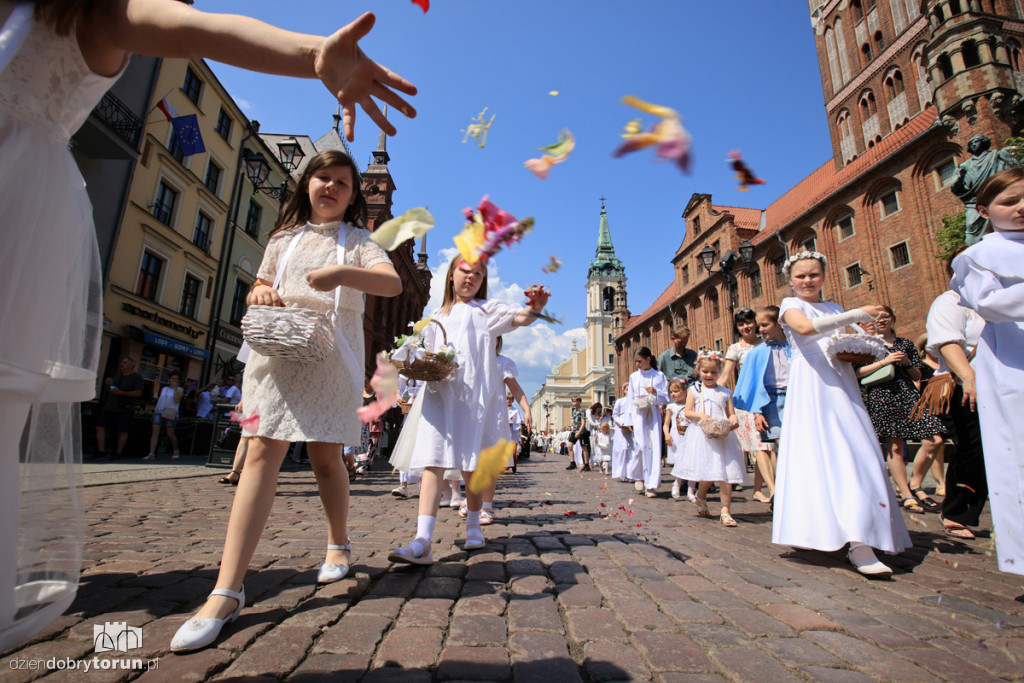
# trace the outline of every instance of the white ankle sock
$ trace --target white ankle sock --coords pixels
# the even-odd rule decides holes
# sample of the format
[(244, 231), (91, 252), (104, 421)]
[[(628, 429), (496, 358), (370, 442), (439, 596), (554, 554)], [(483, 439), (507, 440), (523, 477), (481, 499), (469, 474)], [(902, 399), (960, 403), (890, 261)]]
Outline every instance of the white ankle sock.
[(869, 565), (879, 561), (874, 553), (873, 548), (863, 543), (857, 542), (850, 542), (850, 558), (854, 565), (858, 566)]
[(485, 501), (482, 504), (482, 510), (489, 510), (487, 511), (493, 510), (493, 502), (489, 502)]
[(479, 527), (480, 523), (480, 512), (478, 509), (477, 511), (467, 510), (466, 523), (467, 528), (470, 527)]
[(432, 541), (432, 536), (436, 519), (436, 517), (429, 515), (418, 515), (417, 520), (417, 532), (416, 537), (426, 540), (428, 544)]

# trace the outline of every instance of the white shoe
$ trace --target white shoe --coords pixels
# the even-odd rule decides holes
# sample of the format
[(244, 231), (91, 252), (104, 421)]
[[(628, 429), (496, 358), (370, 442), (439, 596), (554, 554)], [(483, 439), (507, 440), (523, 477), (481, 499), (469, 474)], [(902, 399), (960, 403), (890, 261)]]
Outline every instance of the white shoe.
[(450, 496), (440, 498), (439, 507), (445, 507), (450, 505), (452, 500)]
[(402, 498), (404, 499), (409, 497), (409, 492), (407, 487), (403, 486), (398, 486), (391, 491), (391, 494), (396, 497)]
[(155, 460), (155, 454), (153, 453), (149, 453), (149, 454), (143, 457), (142, 460), (145, 461), (150, 461)]
[(852, 563), (859, 573), (869, 578), (889, 579), (894, 571), (889, 567), (877, 559), (871, 547), (863, 544), (852, 544), (848, 553), (848, 559)]
[[(317, 583), (322, 584), (326, 584), (338, 581), (344, 578), (347, 574), (349, 570), (349, 565), (339, 565), (332, 563), (323, 563), (319, 570), (317, 577)], [(328, 544), (327, 550), (351, 550), (351, 541), (344, 545), (338, 545)]]
[(697, 498), (695, 494), (691, 492), (687, 492), (687, 498), (690, 502), (695, 503), (697, 502)]
[(466, 538), (464, 545), (464, 550), (470, 550), (482, 548), (486, 545), (486, 540), (482, 531), (479, 527), (467, 527)]
[(170, 646), (171, 651), (179, 652), (197, 650), (205, 647), (217, 639), (224, 624), (233, 622), (237, 619), (245, 604), (244, 585), (241, 591), (237, 592), (226, 589), (216, 589), (211, 592), (211, 597), (216, 595), (234, 598), (239, 602), (237, 608), (226, 619), (218, 619), (193, 617), (179, 628), (172, 639)]
[(639, 480), (638, 480), (634, 482), (634, 487), (636, 491), (640, 492), (644, 491), (644, 482)]
[(453, 495), (449, 503), (449, 507), (453, 509), (457, 509), (466, 505), (467, 501), (464, 497), (455, 495)]
[(682, 498), (680, 485), (678, 483), (673, 486), (671, 492), (671, 497), (676, 500), (678, 500)]
[(408, 546), (398, 547), (391, 552), (388, 557), (388, 561), (398, 563), (421, 565), (429, 565), (433, 563), (432, 554), (432, 549), (429, 543), (418, 538), (412, 541)]

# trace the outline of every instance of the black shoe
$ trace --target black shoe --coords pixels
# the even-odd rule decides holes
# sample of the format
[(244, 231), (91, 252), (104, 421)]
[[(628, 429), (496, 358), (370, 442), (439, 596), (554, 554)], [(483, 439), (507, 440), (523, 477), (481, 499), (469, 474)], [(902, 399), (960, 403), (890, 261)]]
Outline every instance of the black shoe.
[(568, 470), (572, 470), (577, 468), (575, 462), (571, 462), (565, 469)]
[(585, 465), (581, 468), (581, 472), (587, 472), (591, 471), (591, 469), (590, 465)]

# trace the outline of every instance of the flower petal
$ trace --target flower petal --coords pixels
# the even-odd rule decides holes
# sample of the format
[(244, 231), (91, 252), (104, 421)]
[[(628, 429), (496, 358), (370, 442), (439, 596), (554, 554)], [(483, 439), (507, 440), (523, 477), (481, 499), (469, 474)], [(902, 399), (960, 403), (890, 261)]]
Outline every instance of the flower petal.
[(400, 244), (408, 240), (420, 237), (434, 227), (435, 221), (433, 217), (425, 208), (417, 207), (408, 210), (403, 215), (387, 221), (378, 227), (371, 235), (371, 239), (387, 251), (392, 251)]

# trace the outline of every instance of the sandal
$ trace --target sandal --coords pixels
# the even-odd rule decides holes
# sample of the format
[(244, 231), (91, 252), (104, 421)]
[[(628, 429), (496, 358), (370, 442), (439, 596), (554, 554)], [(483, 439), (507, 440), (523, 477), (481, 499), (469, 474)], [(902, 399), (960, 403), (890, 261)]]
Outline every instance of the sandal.
[(486, 543), (486, 540), (482, 531), (477, 525), (473, 527), (467, 527), (466, 534), (466, 539), (464, 543), (464, 550), (470, 550), (479, 549), (485, 547)]
[(706, 499), (697, 498), (695, 502), (698, 507), (698, 516), (706, 518), (710, 518), (711, 516), (707, 504)]
[(429, 565), (433, 563), (432, 550), (427, 542), (418, 538), (412, 541), (409, 545), (394, 549), (388, 556), (388, 561), (398, 563), (421, 565)]
[(734, 518), (727, 512), (722, 512), (720, 515), (720, 520), (723, 525), (727, 527), (734, 527), (738, 526), (738, 525)]
[(459, 507), (458, 511), (458, 515), (463, 518), (466, 518), (468, 514), (468, 502), (463, 501)]
[[(237, 486), (239, 481), (241, 472), (236, 470), (231, 470), (228, 475), (227, 475), (217, 480), (221, 484)], [(231, 475), (236, 475), (233, 479)]]
[(924, 509), (915, 496), (904, 498), (902, 502), (902, 507), (909, 512), (917, 514), (924, 514)]
[(930, 511), (937, 511), (941, 506), (925, 492), (922, 488), (918, 487), (919, 488), (912, 488), (911, 491), (923, 507)]
[(976, 536), (969, 528), (959, 523), (942, 518), (940, 514), (940, 521), (943, 525), (944, 531), (947, 536), (963, 540), (975, 540)]
[(493, 524), (493, 513), (489, 510), (481, 510), (480, 515), (479, 521), (481, 526), (489, 525)]

